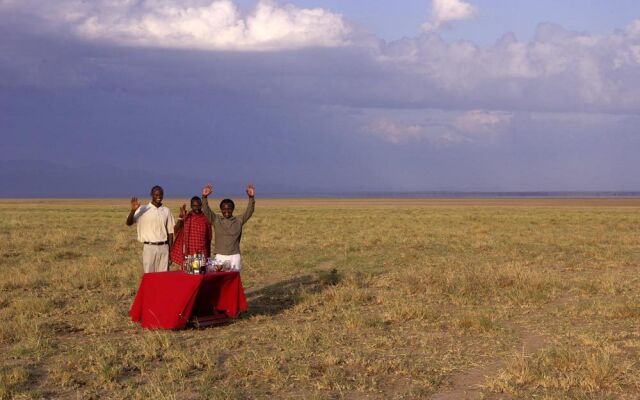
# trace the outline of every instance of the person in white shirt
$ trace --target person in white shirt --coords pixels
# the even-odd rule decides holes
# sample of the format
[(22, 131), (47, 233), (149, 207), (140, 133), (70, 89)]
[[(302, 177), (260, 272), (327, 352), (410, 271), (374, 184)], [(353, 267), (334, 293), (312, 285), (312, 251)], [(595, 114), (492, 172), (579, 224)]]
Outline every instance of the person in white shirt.
[(145, 205), (141, 206), (136, 196), (131, 198), (131, 210), (126, 221), (127, 227), (137, 223), (137, 240), (144, 244), (143, 249), (143, 267), (144, 273), (155, 272), (163, 272), (168, 271), (169, 263), (169, 250), (172, 244), (175, 222), (170, 210), (162, 204), (164, 192), (161, 186), (154, 186), (151, 190), (151, 202)]

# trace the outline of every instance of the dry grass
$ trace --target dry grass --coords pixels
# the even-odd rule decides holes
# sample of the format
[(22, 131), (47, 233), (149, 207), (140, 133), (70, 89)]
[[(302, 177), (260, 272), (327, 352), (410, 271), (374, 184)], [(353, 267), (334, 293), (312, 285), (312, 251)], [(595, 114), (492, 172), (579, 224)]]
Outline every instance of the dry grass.
[[(0, 201), (0, 398), (157, 398), (161, 399), (330, 398), (425, 398), (465, 391), (468, 398), (640, 398), (640, 302), (639, 253), (640, 200), (544, 200), (378, 201), (260, 200), (243, 238), (245, 265), (243, 279), (251, 310), (233, 324), (204, 330), (144, 331), (128, 320), (127, 313), (138, 286), (142, 268), (134, 231), (125, 227), (127, 201)], [(176, 212), (178, 201), (167, 202)], [(482, 371), (475, 379), (470, 371)]]

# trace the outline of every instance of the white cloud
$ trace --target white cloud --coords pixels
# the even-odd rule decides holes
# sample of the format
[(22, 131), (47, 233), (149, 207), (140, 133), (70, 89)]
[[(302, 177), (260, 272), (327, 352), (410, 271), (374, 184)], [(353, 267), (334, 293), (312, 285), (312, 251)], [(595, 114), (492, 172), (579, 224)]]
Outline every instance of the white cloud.
[(450, 22), (454, 21), (470, 19), (474, 17), (477, 11), (474, 6), (461, 0), (433, 0), (432, 2), (431, 21), (423, 25), (423, 29), (426, 31), (435, 31)]
[(500, 110), (574, 112), (578, 111), (601, 112), (638, 112), (640, 108), (640, 86), (637, 78), (640, 68), (640, 20), (631, 24), (628, 28), (601, 35), (569, 31), (555, 24), (540, 24), (532, 41), (520, 42), (511, 34), (507, 34), (493, 46), (481, 47), (470, 41), (447, 42), (434, 33), (381, 45), (379, 61), (404, 79), (413, 81), (411, 85), (404, 85), (402, 94), (386, 89), (398, 99), (411, 99), (411, 103), (395, 100), (404, 106), (440, 107), (447, 108), (449, 104), (455, 108)]
[[(352, 32), (348, 24), (338, 15), (326, 10), (301, 8), (263, 1), (247, 14), (229, 0), (187, 0), (172, 2), (161, 0), (61, 0), (54, 2), (42, 0), (0, 0), (0, 23), (18, 25), (31, 36), (42, 35), (41, 26), (49, 26), (52, 38), (68, 42), (70, 32), (81, 37), (134, 45), (243, 50), (288, 49), (309, 46), (336, 46), (354, 44), (330, 51), (305, 51), (284, 57), (274, 54), (253, 54), (240, 64), (248, 71), (240, 81), (234, 81), (223, 67), (214, 76), (209, 69), (194, 68), (199, 77), (189, 80), (200, 86), (209, 81), (234, 90), (239, 85), (264, 88), (263, 92), (295, 101), (354, 107), (376, 107), (383, 109), (498, 110), (513, 112), (534, 112), (639, 113), (640, 103), (640, 19), (623, 29), (604, 34), (573, 32), (553, 24), (540, 24), (532, 41), (518, 41), (513, 34), (506, 34), (492, 46), (480, 46), (470, 41), (448, 42), (435, 32), (388, 43), (365, 39)], [(0, 83), (17, 85), (22, 77), (29, 82), (58, 82), (70, 71), (74, 75), (65, 80), (81, 83), (96, 80), (93, 69), (98, 67), (110, 73), (117, 68), (132, 69), (143, 79), (149, 74), (147, 70), (127, 61), (111, 65), (103, 59), (87, 57), (72, 64), (72, 68), (63, 68), (64, 57), (52, 53), (42, 64), (42, 51), (22, 49), (19, 41), (4, 38), (12, 50), (0, 53), (0, 67), (11, 72), (0, 75)], [(37, 12), (40, 19), (17, 18), (29, 12)], [(466, 13), (441, 13), (444, 19)], [(177, 56), (160, 52), (157, 58)], [(408, 125), (421, 124), (422, 120), (414, 120)], [(53, 71), (57, 61), (62, 67)], [(20, 10), (22, 15), (7, 10)], [(182, 68), (189, 68), (185, 60)]]
[(177, 2), (154, 0), (99, 0), (92, 2), (73, 0), (57, 1), (55, 7), (47, 0), (25, 0), (21, 2), (4, 0), (0, 5), (4, 9), (19, 9), (24, 12), (36, 13), (54, 27), (68, 29), (73, 34), (83, 39), (109, 41), (124, 45), (219, 50), (275, 50), (317, 46), (322, 47), (333, 47), (347, 44), (351, 28), (340, 15), (321, 8), (299, 8), (292, 5), (280, 6), (270, 0), (260, 0), (253, 11), (244, 16), (238, 6), (231, 0), (196, 0)]
[(422, 110), (423, 117), (416, 123), (416, 115), (412, 117), (402, 112), (393, 112), (389, 115), (376, 115), (375, 110), (363, 130), (368, 134), (379, 137), (392, 144), (404, 144), (425, 141), (440, 145), (448, 145), (472, 142), (505, 133), (510, 125), (513, 117), (512, 113), (502, 111), (474, 110), (466, 112), (444, 112), (436, 110)]
[(369, 123), (368, 127), (365, 128), (368, 133), (378, 136), (391, 143), (398, 144), (422, 140), (429, 136), (428, 130), (425, 126), (417, 124), (409, 124), (393, 121), (387, 118), (377, 118)]
[(453, 126), (462, 132), (472, 134), (497, 134), (503, 132), (510, 124), (514, 115), (508, 112), (500, 111), (472, 110), (461, 115), (455, 118), (453, 122)]

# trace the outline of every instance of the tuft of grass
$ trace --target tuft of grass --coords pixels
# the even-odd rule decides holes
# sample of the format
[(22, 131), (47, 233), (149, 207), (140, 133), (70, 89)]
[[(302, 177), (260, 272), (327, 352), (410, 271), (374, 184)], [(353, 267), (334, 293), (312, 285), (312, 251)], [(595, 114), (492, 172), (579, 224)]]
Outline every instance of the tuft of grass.
[(546, 393), (556, 396), (563, 394), (570, 398), (590, 398), (594, 396), (611, 396), (615, 393), (619, 392), (627, 385), (633, 383), (628, 379), (634, 368), (634, 363), (621, 357), (611, 349), (603, 348), (586, 350), (565, 345), (551, 347), (533, 355), (528, 355), (521, 353), (513, 357), (504, 371), (496, 377), (490, 380), (488, 387), (495, 392), (506, 393), (520, 397), (527, 397), (535, 393)]
[(5, 399), (11, 399), (26, 388), (27, 388), (29, 380), (31, 375), (28, 367), (26, 366), (16, 365), (18, 366), (4, 366), (0, 367), (0, 398)]

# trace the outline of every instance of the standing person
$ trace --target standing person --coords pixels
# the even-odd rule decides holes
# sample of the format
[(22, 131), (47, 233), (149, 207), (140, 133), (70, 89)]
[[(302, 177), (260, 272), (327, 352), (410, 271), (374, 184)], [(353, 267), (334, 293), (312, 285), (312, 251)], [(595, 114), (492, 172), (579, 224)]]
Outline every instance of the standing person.
[(185, 204), (181, 208), (178, 220), (174, 228), (175, 238), (170, 254), (170, 259), (180, 267), (183, 263), (185, 255), (191, 255), (199, 253), (203, 254), (209, 259), (211, 250), (212, 231), (211, 224), (207, 218), (202, 212), (202, 200), (197, 196), (193, 196), (190, 202), (191, 211), (187, 213)]
[(163, 272), (168, 270), (169, 262), (169, 249), (172, 242), (175, 222), (170, 210), (162, 204), (164, 192), (161, 186), (154, 186), (151, 190), (151, 200), (148, 204), (141, 206), (137, 198), (133, 197), (131, 200), (131, 210), (126, 221), (126, 225), (130, 226), (137, 222), (137, 239), (144, 244), (143, 249), (143, 269), (145, 273), (154, 272)]
[(232, 270), (241, 271), (242, 267), (242, 263), (240, 251), (240, 243), (243, 225), (247, 222), (254, 212), (255, 202), (255, 190), (252, 184), (248, 185), (246, 191), (249, 201), (245, 211), (240, 217), (233, 216), (235, 205), (231, 199), (225, 199), (221, 201), (220, 206), (221, 215), (212, 212), (208, 204), (208, 197), (212, 192), (212, 185), (208, 184), (203, 188), (202, 195), (203, 199), (202, 210), (213, 226), (214, 232), (214, 249), (215, 257), (214, 262), (219, 262), (230, 261)]

